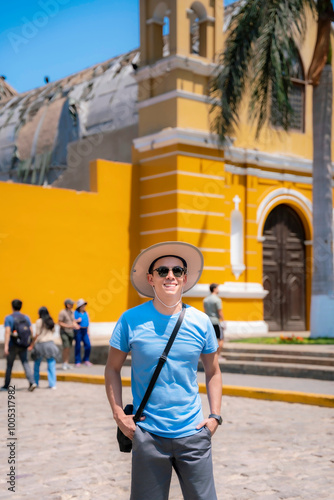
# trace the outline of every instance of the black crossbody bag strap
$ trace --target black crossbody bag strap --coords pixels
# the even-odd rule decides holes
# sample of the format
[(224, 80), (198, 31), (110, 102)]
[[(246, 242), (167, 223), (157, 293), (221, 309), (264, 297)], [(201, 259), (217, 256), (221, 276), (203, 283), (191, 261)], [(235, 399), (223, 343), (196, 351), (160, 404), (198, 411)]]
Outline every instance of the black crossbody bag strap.
[(182, 310), (177, 321), (172, 333), (164, 350), (159, 360), (157, 365), (144, 396), (142, 401), (134, 417), (134, 422), (138, 422), (140, 419), (144, 409), (150, 396), (156, 382), (163, 366), (167, 359), (168, 354), (179, 330), (183, 320), (185, 314), (186, 308), (185, 304), (182, 304)]

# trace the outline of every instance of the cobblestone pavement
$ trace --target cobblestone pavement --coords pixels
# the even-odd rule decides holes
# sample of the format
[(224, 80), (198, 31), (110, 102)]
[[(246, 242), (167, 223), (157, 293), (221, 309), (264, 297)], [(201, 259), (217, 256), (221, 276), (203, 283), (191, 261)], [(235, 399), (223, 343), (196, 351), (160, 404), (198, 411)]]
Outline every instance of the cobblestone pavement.
[[(2, 438), (0, 457), (1, 461), (0, 498), (51, 500), (125, 500), (129, 499), (130, 467), (131, 455), (119, 453), (115, 437), (116, 429), (102, 385), (58, 383), (56, 392), (46, 389), (47, 381), (41, 381), (41, 387), (32, 393), (27, 392), (27, 381), (23, 379), (13, 379), (16, 389), (16, 409), (17, 441), (15, 445), (17, 464), (16, 493), (7, 492), (6, 475), (9, 470), (7, 440), (7, 392), (0, 393), (0, 434)], [(223, 397), (224, 424), (218, 430), (213, 439), (214, 466), (216, 486), (219, 500), (263, 500), (291, 499), (316, 500), (333, 498), (334, 476), (334, 456), (333, 451), (334, 409), (313, 406), (237, 398)], [(181, 500), (182, 496), (175, 476), (172, 482), (170, 500)], [(124, 402), (130, 402), (130, 388), (124, 388)], [(208, 414), (208, 405), (203, 394), (204, 413)]]

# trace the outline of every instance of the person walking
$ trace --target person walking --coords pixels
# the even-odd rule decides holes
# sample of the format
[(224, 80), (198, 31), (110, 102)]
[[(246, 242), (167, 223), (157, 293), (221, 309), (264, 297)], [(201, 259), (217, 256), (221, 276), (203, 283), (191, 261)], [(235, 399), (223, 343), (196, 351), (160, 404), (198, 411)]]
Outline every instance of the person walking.
[(60, 327), (60, 336), (62, 341), (63, 349), (62, 354), (63, 360), (63, 364), (62, 366), (63, 370), (67, 370), (71, 368), (69, 363), (70, 353), (70, 349), (72, 345), (74, 338), (74, 332), (80, 328), (74, 319), (74, 315), (73, 311), (74, 301), (70, 299), (66, 299), (64, 302), (65, 308), (59, 314), (58, 319), (58, 323)]
[[(220, 415), (222, 392), (222, 378), (218, 362), (217, 341), (211, 322), (207, 316), (193, 307), (182, 304), (182, 294), (194, 287), (201, 275), (203, 267), (203, 256), (195, 246), (182, 242), (166, 242), (154, 245), (141, 252), (133, 264), (130, 276), (134, 287), (141, 295), (154, 299), (126, 311), (118, 320), (110, 340), (110, 349), (105, 371), (106, 393), (116, 422), (119, 428), (132, 442), (131, 500), (166, 500), (169, 495), (171, 477), (173, 467), (178, 475), (184, 499), (189, 500), (216, 500), (211, 451), (211, 438), (223, 420)], [(134, 422), (134, 415), (140, 405), (160, 357), (174, 328), (181, 320), (181, 325), (139, 421)], [(129, 352), (131, 352), (131, 380), (133, 400), (133, 415), (126, 415), (122, 406), (121, 369)], [(198, 362), (200, 357), (204, 366), (210, 411), (208, 417), (203, 415), (197, 379)]]
[[(89, 360), (91, 349), (91, 345), (89, 335), (89, 317), (86, 311), (86, 307), (87, 303), (84, 299), (79, 299), (77, 302), (77, 306), (74, 314), (75, 322), (79, 325), (79, 329), (75, 333), (75, 366), (80, 368), (81, 363), (87, 366), (91, 366), (92, 364)], [(84, 356), (81, 362), (81, 341), (84, 346)]]
[(32, 335), (33, 335), (31, 323), (29, 317), (21, 313), (22, 301), (18, 299), (14, 299), (11, 303), (12, 309), (12, 313), (4, 318), (5, 331), (4, 354), (7, 359), (7, 364), (4, 384), (1, 388), (2, 391), (7, 391), (10, 384), (13, 365), (17, 355), (19, 356), (29, 384), (28, 390), (31, 392), (37, 387), (27, 359), (27, 349), (31, 343)]
[(56, 361), (59, 357), (60, 353), (58, 348), (54, 342), (55, 324), (46, 307), (41, 307), (38, 312), (39, 317), (36, 322), (36, 333), (33, 339), (31, 356), (34, 361), (34, 375), (35, 383), (39, 386), (40, 372), (40, 365), (42, 360), (46, 359), (48, 367), (48, 381), (50, 389), (56, 389)]
[(214, 328), (218, 342), (218, 356), (220, 355), (223, 347), (224, 337), (224, 330), (221, 324), (224, 320), (222, 309), (222, 300), (218, 297), (219, 289), (219, 285), (216, 283), (212, 283), (209, 288), (211, 293), (210, 295), (206, 297), (203, 301), (205, 313), (209, 316)]

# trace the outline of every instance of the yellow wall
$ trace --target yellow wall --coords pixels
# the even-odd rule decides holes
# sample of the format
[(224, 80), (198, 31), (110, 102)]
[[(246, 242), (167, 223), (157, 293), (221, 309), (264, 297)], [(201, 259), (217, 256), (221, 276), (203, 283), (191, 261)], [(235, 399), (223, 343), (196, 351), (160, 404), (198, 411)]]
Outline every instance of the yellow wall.
[[(140, 165), (140, 176), (146, 178), (140, 182), (140, 212), (141, 248), (169, 239), (187, 241), (203, 249), (205, 264), (200, 283), (218, 282), (222, 284), (228, 282), (262, 283), (263, 276), (262, 236), (264, 223), (271, 210), (280, 203), (290, 205), (299, 215), (303, 223), (307, 240), (312, 240), (312, 215), (307, 207), (312, 201), (312, 185), (304, 183), (310, 173), (265, 167), (260, 164), (232, 163), (239, 168), (237, 175), (230, 172), (215, 149), (177, 145), (174, 150), (170, 147), (152, 147), (152, 151), (134, 154), (134, 162)], [(139, 110), (139, 135), (150, 134), (169, 127), (202, 131), (210, 130), (209, 107), (205, 100), (196, 96), (207, 96), (209, 79), (203, 75), (196, 75), (190, 68), (166, 72), (165, 78), (161, 75), (141, 83), (144, 90), (138, 98), (143, 100), (160, 95), (175, 89), (197, 94), (192, 100), (175, 96), (167, 101), (156, 102)], [(272, 154), (272, 161), (283, 156), (312, 160), (313, 151), (312, 136), (312, 86), (305, 85), (305, 123), (304, 132), (291, 131), (287, 133), (269, 126), (265, 127), (257, 139), (247, 111), (247, 94), (240, 108), (240, 127), (236, 130), (233, 146)], [(244, 222), (244, 258), (245, 270), (237, 280), (231, 269), (230, 253), (231, 212), (234, 208), (233, 198), (237, 195), (240, 199), (240, 209)], [(263, 304), (261, 299), (224, 299), (224, 308), (227, 319), (237, 321), (255, 321), (263, 319)], [(184, 2), (178, 2), (177, 17), (174, 2), (167, 3), (171, 10), (170, 27), (172, 40), (176, 32), (180, 35), (175, 47), (176, 53), (189, 56), (191, 61), (195, 56), (189, 52), (188, 25), (184, 18)], [(306, 80), (313, 53), (317, 33), (315, 21), (310, 14), (307, 19), (307, 37), (297, 41)], [(147, 11), (141, 13), (141, 27), (143, 46), (143, 65), (147, 60), (145, 56), (147, 27), (144, 20), (153, 15), (158, 0), (143, 1), (141, 5), (147, 4)], [(312, 246), (306, 246), (306, 322), (308, 326), (311, 283)], [(216, 29), (216, 52), (223, 49), (223, 36), (220, 27), (221, 17), (219, 14)], [(293, 181), (273, 179), (271, 174), (273, 170), (277, 173), (292, 174)], [(264, 207), (265, 216), (258, 220), (259, 206), (269, 196), (270, 204)], [(271, 193), (282, 188), (289, 191), (289, 195), (271, 199)], [(187, 298), (187, 302), (202, 308), (202, 299)], [(174, 175), (146, 179), (147, 177), (168, 172)], [(253, 175), (245, 169), (249, 167), (258, 172)], [(214, 59), (202, 58), (203, 65)], [(169, 191), (171, 193), (160, 196), (153, 195)], [(219, 2), (211, 2), (210, 6), (217, 6)], [(209, 179), (208, 175), (220, 177)], [(215, 118), (214, 114), (210, 116), (211, 121)], [(299, 182), (299, 175), (304, 178)], [(220, 196), (211, 197), (215, 193)]]
[(38, 308), (43, 305), (49, 308), (52, 315), (56, 318), (65, 298), (70, 297), (76, 299), (83, 297), (88, 301), (88, 311), (92, 321), (116, 321), (122, 312), (138, 301), (129, 284), (129, 269), (138, 251), (137, 227), (138, 201), (136, 172), (133, 165), (97, 160), (91, 164), (91, 188), (97, 192), (76, 192), (70, 190), (0, 182), (0, 197), (3, 207), (0, 216), (0, 260), (1, 272), (0, 323), (11, 310), (10, 303), (13, 298), (19, 298), (24, 302), (23, 311), (35, 321)]
[[(10, 310), (10, 300), (20, 297), (24, 303), (24, 310), (35, 321), (40, 305), (48, 306), (53, 317), (57, 315), (66, 297), (86, 298), (92, 321), (115, 321), (124, 310), (139, 303), (140, 299), (129, 283), (129, 272), (133, 261), (139, 251), (155, 243), (170, 240), (186, 241), (202, 249), (204, 257), (204, 269), (200, 284), (233, 282), (262, 283), (262, 244), (258, 237), (263, 233), (256, 216), (261, 202), (277, 188), (291, 189), (312, 202), (312, 185), (298, 182), (298, 172), (290, 172), (296, 176), (294, 182), (258, 177), (240, 170), (238, 175), (225, 170), (223, 154), (218, 148), (177, 144), (159, 147), (152, 143), (152, 149), (143, 152), (133, 151), (133, 165), (97, 160), (91, 164), (91, 192), (79, 192), (0, 182), (0, 198), (4, 209), (0, 216), (0, 260), (2, 283), (0, 298), (0, 321)], [(287, 134), (266, 127), (256, 141), (244, 105), (234, 146), (277, 154), (284, 154), (298, 158), (312, 158), (312, 87), (306, 87), (305, 133), (292, 132)], [(139, 109), (139, 136), (160, 131), (165, 128), (176, 127), (209, 131), (208, 105), (205, 101), (174, 98)], [(222, 34), (222, 14), (219, 10), (222, 3), (205, 0), (208, 14), (217, 20), (216, 32), (211, 34), (210, 54), (206, 60), (189, 53), (189, 20), (185, 16), (189, 1), (165, 0), (171, 11), (171, 54), (186, 55), (199, 60), (204, 65), (214, 60)], [(139, 102), (176, 89), (206, 97), (208, 77), (194, 74), (189, 70), (177, 69), (159, 77), (150, 77), (139, 84)], [(233, 197), (240, 197), (240, 208), (244, 221), (244, 256), (245, 270), (237, 280), (231, 270), (230, 253), (231, 213), (234, 208)], [(262, 299), (234, 299), (223, 300), (225, 318), (231, 321), (256, 321), (264, 319)], [(142, 0), (140, 4), (142, 65), (152, 57), (147, 48), (153, 27), (145, 22), (154, 15), (159, 0)], [(306, 208), (291, 196), (270, 203), (271, 211), (278, 203), (286, 203), (296, 210), (303, 223), (307, 240), (312, 240), (311, 217)], [(305, 74), (310, 65), (316, 34), (314, 23), (309, 28), (307, 39), (300, 45)], [(306, 311), (310, 310), (312, 246), (306, 246)], [(187, 298), (186, 302), (202, 310), (202, 298)], [(238, 164), (238, 168), (251, 167), (264, 171), (269, 169), (258, 165)]]
[[(184, 147), (184, 154), (178, 152), (182, 146), (176, 145), (174, 153), (171, 147), (147, 152), (141, 156), (140, 173), (140, 213), (141, 249), (165, 240), (176, 240), (189, 242), (202, 249), (204, 260), (204, 269), (200, 283), (217, 282), (223, 284), (227, 282), (237, 283), (241, 282), (262, 284), (263, 267), (262, 258), (262, 243), (259, 238), (263, 233), (263, 225), (269, 212), (280, 203), (287, 203), (298, 213), (304, 226), (306, 239), (312, 240), (311, 216), (306, 205), (300, 203), (299, 195), (312, 203), (312, 185), (299, 182), (297, 174), (295, 182), (258, 177), (254, 175), (237, 175), (225, 170), (225, 162), (216, 149), (217, 158), (208, 159), (195, 156), (214, 155), (213, 149), (202, 150), (195, 146)], [(244, 224), (244, 262), (246, 269), (237, 280), (232, 271), (230, 253), (231, 214), (235, 207), (233, 199), (237, 194), (241, 200), (239, 208), (243, 216)], [(263, 304), (261, 299), (222, 299), (226, 318), (231, 321), (259, 321), (263, 319)], [(281, 188), (289, 189), (290, 196), (274, 198), (261, 224), (258, 220), (258, 208), (265, 198), (276, 190)], [(306, 246), (306, 310), (309, 311), (311, 279), (311, 246)], [(186, 297), (184, 301), (202, 310), (202, 299)], [(266, 170), (256, 165), (256, 171)]]
[[(255, 128), (251, 122), (248, 109), (249, 97), (249, 93), (246, 92), (245, 96), (240, 106), (239, 121), (239, 126), (233, 134), (234, 141), (233, 146), (240, 148), (250, 149), (272, 153), (275, 155), (279, 154), (312, 160), (313, 154), (313, 142), (312, 105), (313, 89), (312, 85), (307, 84), (305, 87), (305, 109), (304, 132), (289, 130), (288, 134), (281, 129), (266, 125), (263, 128), (258, 138), (255, 137)], [(300, 38), (296, 40), (303, 69), (306, 82), (308, 73), (311, 64), (317, 36), (317, 25), (312, 14), (310, 12), (307, 16), (307, 23), (306, 36)], [(334, 157), (334, 141), (332, 138), (332, 160)], [(332, 115), (332, 127), (334, 127), (334, 112)], [(331, 40), (331, 45), (334, 46), (334, 38), (332, 35)], [(222, 38), (222, 50), (223, 48), (223, 36)], [(215, 115), (213, 114), (211, 118), (213, 120)], [(333, 92), (334, 90), (334, 80), (333, 82)]]

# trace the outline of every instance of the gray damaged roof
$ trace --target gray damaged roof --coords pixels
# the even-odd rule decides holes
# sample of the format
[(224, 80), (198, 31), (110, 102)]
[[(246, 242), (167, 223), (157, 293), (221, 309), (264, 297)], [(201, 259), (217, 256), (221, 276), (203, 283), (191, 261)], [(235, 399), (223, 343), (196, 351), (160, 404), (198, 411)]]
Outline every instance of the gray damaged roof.
[(0, 76), (0, 104), (2, 100), (3, 101), (7, 100), (18, 94), (17, 93), (16, 90), (7, 83), (4, 76)]
[(238, 14), (240, 10), (246, 2), (246, 0), (237, 0), (224, 8), (224, 20), (223, 31), (226, 32), (230, 24), (233, 17)]
[[(137, 101), (138, 86), (134, 76), (134, 67), (139, 65), (139, 51), (135, 50), (91, 67), (60, 80), (19, 95), (0, 77), (0, 180), (9, 180), (37, 184), (51, 184), (60, 179), (69, 165), (68, 146), (95, 134), (111, 132), (138, 124)], [(239, 0), (225, 7), (225, 17), (224, 30), (232, 19), (246, 0)], [(164, 56), (168, 55), (168, 38), (164, 38)], [(124, 147), (131, 148), (131, 140), (128, 145), (124, 137)]]
[(15, 91), (7, 83), (5, 92), (4, 80), (0, 80), (0, 180), (10, 180), (38, 184), (53, 183), (67, 167), (67, 148), (68, 144), (93, 134), (122, 129), (138, 122), (136, 107), (137, 99), (137, 84), (133, 76), (134, 71), (133, 64), (138, 63), (139, 51), (136, 50), (104, 62), (60, 80), (22, 94), (15, 95)]

